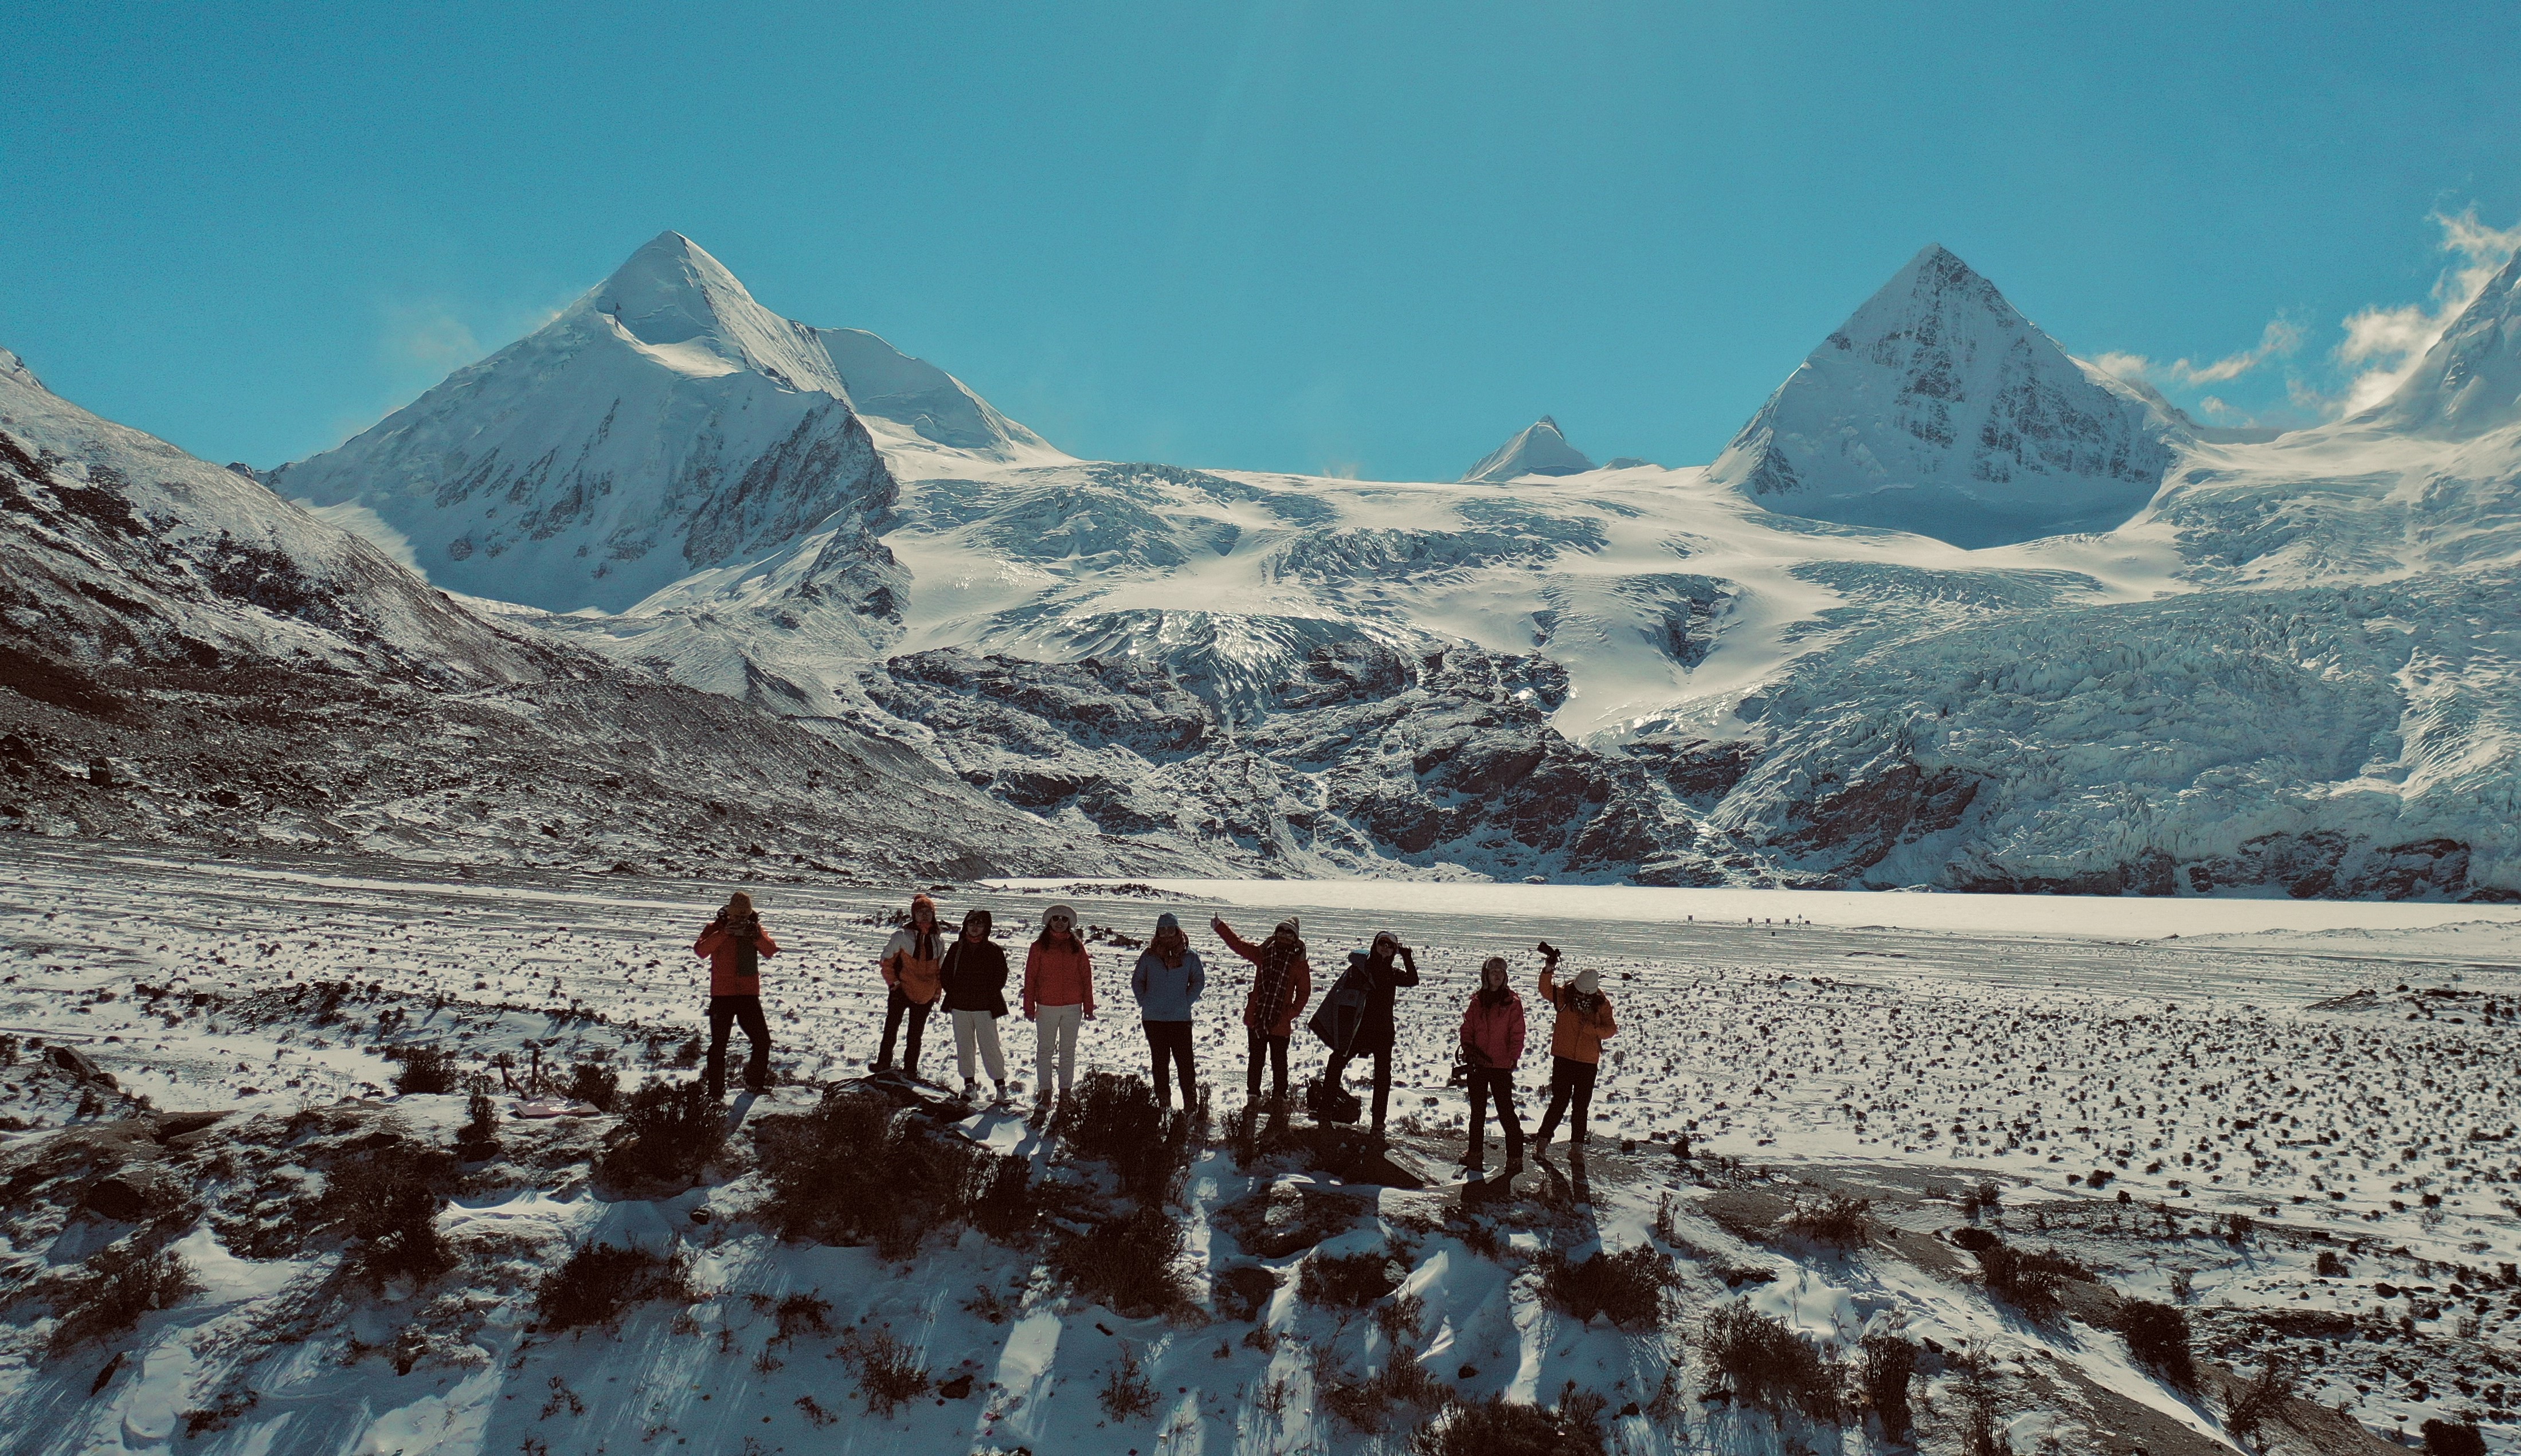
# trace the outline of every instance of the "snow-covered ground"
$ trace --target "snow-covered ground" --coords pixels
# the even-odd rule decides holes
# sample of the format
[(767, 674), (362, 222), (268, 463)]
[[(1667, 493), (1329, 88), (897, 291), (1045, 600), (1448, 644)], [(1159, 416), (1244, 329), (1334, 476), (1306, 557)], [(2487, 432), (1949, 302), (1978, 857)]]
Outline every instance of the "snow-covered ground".
[[(1215, 968), (1197, 1050), (1221, 1111), (1241, 1103), (1240, 966), (1205, 929), (1213, 912), (1252, 934), (1295, 909), (1320, 965), (1386, 926), (1418, 947), (1426, 983), (1403, 995), (1393, 1108), (1404, 1165), (1429, 1172), (1458, 1149), (1462, 1093), (1446, 1085), (1452, 1030), (1482, 956), (1508, 954), (1525, 981), (1544, 937), (1602, 974), (1624, 1023), (1597, 1094), (1590, 1178), (1534, 1170), (1506, 1198), (1362, 1186), (1373, 1210), (1309, 1252), (1257, 1260), (1289, 1279), (1258, 1319), (1274, 1341), (1220, 1313), (1131, 1321), (1063, 1291), (1032, 1252), (944, 1232), (906, 1264), (862, 1250), (782, 1245), (746, 1220), (757, 1172), (659, 1201), (598, 1195), (566, 1136), (450, 1205), (440, 1224), (469, 1261), (441, 1287), (353, 1299), (326, 1281), (342, 1255), (321, 1244), (245, 1256), (205, 1224), (176, 1246), (206, 1288), (116, 1342), (47, 1356), (50, 1319), (17, 1293), (0, 1368), (0, 1423), (30, 1450), (372, 1450), (1342, 1451), (1396, 1448), (1325, 1414), (1314, 1387), (1410, 1356), (1465, 1394), (1551, 1400), (1568, 1380), (1605, 1395), (1620, 1450), (1874, 1450), (1861, 1426), (1808, 1428), (1700, 1401), (1699, 1317), (1735, 1294), (1836, 1345), (1893, 1325), (1946, 1352), (1981, 1341), (1999, 1361), (2018, 1448), (2109, 1449), (2148, 1419), (2152, 1451), (2225, 1449), (2220, 1398), (2186, 1397), (2139, 1371), (2089, 1312), (2042, 1324), (1993, 1303), (1941, 1233), (1975, 1219), (2089, 1263), (2112, 1292), (2184, 1306), (2206, 1354), (2250, 1375), (2280, 1353), (2300, 1393), (2387, 1433), (2433, 1414), (2483, 1417), (2493, 1450), (2521, 1450), (2503, 1383), (2520, 1372), (2512, 1048), (2521, 1012), (2521, 916), (2493, 907), (2064, 899), (1260, 882), (940, 887), (947, 916), (980, 903), (1019, 941), (1055, 893), (1094, 925), (1138, 937), (1170, 908)], [(463, 1120), (462, 1097), (390, 1097), (385, 1045), (437, 1043), (473, 1069), (608, 1059), (631, 1075), (669, 1063), (696, 1025), (700, 983), (688, 942), (722, 887), (489, 871), (455, 879), (380, 861), (217, 859), (17, 842), (0, 862), (0, 1032), (21, 1039), (5, 1083), (11, 1158), (69, 1124), (106, 1124), (124, 1105), (31, 1064), (70, 1045), (159, 1109), (393, 1119), (439, 1143)], [(871, 959), (905, 892), (756, 886), (785, 953), (766, 976), (782, 1086), (748, 1115), (811, 1105), (814, 1084), (863, 1071), (884, 1006)], [(700, 1298), (634, 1314), (616, 1336), (529, 1334), (529, 1284), (573, 1244), (594, 1238), (690, 1250)], [(1530, 1255), (1653, 1245), (1680, 1259), (1679, 1304), (1655, 1333), (1581, 1326), (1537, 1297)], [(778, 1340), (772, 1301), (803, 1291), (830, 1301), (833, 1328), (890, 1326), (939, 1376), (974, 1371), (974, 1395), (864, 1416), (833, 1336)], [(1390, 1247), (1424, 1305), (1415, 1334), (1306, 1304), (1292, 1288), (1302, 1259)], [(1328, 1188), (1327, 1173), (1238, 1166), (1220, 1151), (1196, 1164), (1181, 1212), (1202, 1276), (1252, 1258), (1217, 1210), (1278, 1183)], [(1788, 1201), (1828, 1187), (1873, 1196), (1879, 1238), (1843, 1255), (1760, 1231)], [(1103, 1012), (1081, 1040), (1089, 1066), (1137, 1070), (1144, 1049), (1111, 943), (1095, 949)], [(117, 1230), (89, 1214), (0, 1251), (9, 1288), (96, 1252)], [(1144, 1358), (1162, 1402), (1113, 1428), (1095, 1400), (1123, 1342)], [(1014, 1115), (978, 1115), (970, 1134), (1051, 1164), (1053, 1145)], [(1928, 1449), (1947, 1449), (1955, 1388), (1930, 1358)], [(1528, 1122), (1545, 1073), (1543, 1014), (1521, 1073)], [(921, 1069), (948, 1079), (950, 1040), (933, 1033)], [(1953, 1200), (1994, 1183), (2001, 1208), (1966, 1215)], [(1008, 1051), (1029, 1082), (1031, 1038), (1011, 1021)], [(1320, 1064), (1299, 1037), (1299, 1079)]]

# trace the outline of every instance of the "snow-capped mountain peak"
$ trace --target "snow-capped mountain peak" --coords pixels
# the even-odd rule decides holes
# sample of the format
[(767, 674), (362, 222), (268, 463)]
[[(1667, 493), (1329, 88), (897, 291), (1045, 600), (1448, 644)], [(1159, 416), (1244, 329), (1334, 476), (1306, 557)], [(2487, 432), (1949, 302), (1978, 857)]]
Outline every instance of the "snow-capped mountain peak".
[(2384, 429), (2443, 438), (2466, 438), (2521, 422), (2521, 252), (2516, 252), (2432, 345), (2408, 379), (2387, 399), (2354, 423), (2371, 423)]
[(633, 253), (605, 283), (579, 300), (582, 307), (612, 324), (623, 341), (667, 367), (702, 379), (749, 369), (790, 386), (847, 397), (846, 387), (814, 330), (776, 315), (756, 302), (738, 279), (708, 251), (678, 233), (665, 231)]
[(1554, 418), (1545, 415), (1479, 462), (1461, 478), (1461, 482), (1504, 482), (1530, 476), (1560, 477), (1588, 473), (1598, 467), (1567, 441)]
[(2178, 432), (2175, 422), (2124, 384), (2072, 356), (2020, 313), (1989, 281), (1941, 245), (1929, 245), (1898, 271), (1781, 385), (1710, 469), (1710, 478), (1737, 489), (1769, 510), (1847, 523), (1916, 531), (1974, 548), (2118, 525), (2146, 504), (2173, 457), (2164, 439)]

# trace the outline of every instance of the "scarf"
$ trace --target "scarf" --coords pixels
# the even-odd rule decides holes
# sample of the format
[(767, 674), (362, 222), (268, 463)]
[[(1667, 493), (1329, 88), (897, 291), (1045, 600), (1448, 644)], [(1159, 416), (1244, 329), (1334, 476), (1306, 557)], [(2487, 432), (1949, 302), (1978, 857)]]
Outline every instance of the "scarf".
[(1274, 1024), (1286, 1000), (1287, 988), (1296, 963), (1305, 957), (1305, 943), (1293, 935), (1274, 934), (1262, 945), (1254, 994), (1256, 1007), (1264, 1024)]

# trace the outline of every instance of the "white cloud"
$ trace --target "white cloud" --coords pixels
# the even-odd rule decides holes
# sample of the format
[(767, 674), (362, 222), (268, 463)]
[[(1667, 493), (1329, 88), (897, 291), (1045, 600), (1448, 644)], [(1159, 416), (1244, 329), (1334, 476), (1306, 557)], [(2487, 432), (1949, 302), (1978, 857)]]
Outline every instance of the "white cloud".
[(470, 328), (442, 303), (393, 304), (387, 306), (382, 345), (389, 359), (394, 364), (418, 366), (442, 373), (478, 361), (484, 353)]
[(2223, 383), (2240, 377), (2271, 359), (2292, 353), (2304, 340), (2302, 329), (2280, 317), (2267, 324), (2256, 346), (2200, 365), (2185, 357), (2163, 363), (2142, 355), (2126, 352), (2106, 352), (2093, 358), (2094, 365), (2123, 379), (2142, 379), (2160, 385), (2182, 387)]
[(2338, 364), (2357, 371), (2341, 397), (2324, 401), (2332, 414), (2354, 414), (2379, 403), (2397, 389), (2443, 332), (2463, 311), (2521, 244), (2521, 225), (2498, 230), (2479, 222), (2473, 205), (2454, 215), (2436, 212), (2431, 219), (2443, 229), (2442, 249), (2458, 259), (2438, 276), (2427, 303), (2365, 307), (2344, 320), (2346, 338), (2333, 352)]

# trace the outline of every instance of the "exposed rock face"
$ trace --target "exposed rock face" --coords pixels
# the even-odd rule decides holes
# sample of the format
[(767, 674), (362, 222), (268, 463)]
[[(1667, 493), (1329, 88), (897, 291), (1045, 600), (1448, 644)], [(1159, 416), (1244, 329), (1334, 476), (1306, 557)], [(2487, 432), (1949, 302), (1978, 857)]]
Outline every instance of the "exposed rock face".
[(2173, 458), (2165, 439), (2177, 429), (2170, 418), (2122, 383), (2070, 357), (1958, 257), (1929, 246), (1811, 353), (1733, 439), (1709, 472), (1769, 510), (1851, 524), (1910, 530), (1975, 548), (2067, 531), (2110, 529), (2126, 521), (2149, 500)]
[(1544, 416), (1475, 465), (1460, 478), (1465, 482), (1504, 482), (1530, 477), (1553, 478), (1586, 474), (1598, 467), (1567, 441), (1553, 418)]

